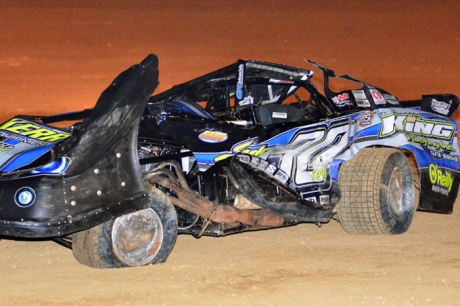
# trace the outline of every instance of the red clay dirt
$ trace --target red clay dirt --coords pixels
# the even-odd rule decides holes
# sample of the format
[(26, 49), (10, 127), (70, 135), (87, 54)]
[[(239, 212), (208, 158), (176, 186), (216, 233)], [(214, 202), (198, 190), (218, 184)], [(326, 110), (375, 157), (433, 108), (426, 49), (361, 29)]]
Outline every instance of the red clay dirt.
[[(18, 114), (50, 114), (92, 107), (100, 94), (118, 73), (141, 60), (149, 53), (156, 53), (160, 60), (160, 85), (157, 92), (233, 62), (238, 58), (266, 60), (308, 68), (305, 58), (319, 62), (340, 74), (346, 73), (388, 90), (401, 99), (417, 99), (422, 94), (451, 92), (460, 94), (458, 79), (460, 67), (460, 3), (456, 1), (317, 1), (185, 1), (104, 1), (100, 0), (70, 1), (2, 1), (0, 7), (0, 122)], [(168, 261), (161, 265), (136, 268), (109, 270), (92, 269), (78, 264), (70, 251), (51, 242), (0, 240), (0, 305), (339, 305), (460, 305), (460, 210), (457, 206), (451, 215), (416, 213), (412, 226), (407, 233), (397, 236), (352, 236), (345, 233), (337, 222), (332, 221), (321, 228), (308, 224), (276, 230), (248, 233), (220, 238), (180, 236)]]

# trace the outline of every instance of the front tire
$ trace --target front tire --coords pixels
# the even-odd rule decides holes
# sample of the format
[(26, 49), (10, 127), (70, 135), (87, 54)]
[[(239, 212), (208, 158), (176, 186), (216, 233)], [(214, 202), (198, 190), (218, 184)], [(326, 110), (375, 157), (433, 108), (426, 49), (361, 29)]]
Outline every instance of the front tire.
[(158, 190), (154, 192), (149, 192), (150, 208), (145, 209), (121, 216), (114, 220), (75, 234), (72, 239), (72, 250), (77, 261), (85, 265), (96, 268), (113, 268), (139, 266), (165, 262), (174, 247), (177, 235), (177, 216), (174, 207), (166, 195)]
[(342, 196), (337, 208), (337, 216), (344, 230), (352, 234), (400, 234), (406, 232), (412, 221), (414, 211), (415, 194), (411, 169), (408, 159), (401, 151), (390, 148), (369, 148), (360, 150), (352, 160), (343, 163), (339, 172), (339, 181)]

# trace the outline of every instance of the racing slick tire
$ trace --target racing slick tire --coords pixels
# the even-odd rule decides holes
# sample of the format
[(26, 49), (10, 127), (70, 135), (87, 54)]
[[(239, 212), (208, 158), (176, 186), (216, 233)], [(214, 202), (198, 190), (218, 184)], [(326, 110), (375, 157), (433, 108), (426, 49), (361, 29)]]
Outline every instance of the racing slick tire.
[(345, 231), (351, 234), (371, 234), (375, 235), (386, 234), (400, 234), (406, 232), (411, 223), (415, 209), (415, 194), (411, 168), (408, 159), (401, 151), (390, 148), (367, 148), (359, 151), (353, 159), (342, 164), (339, 173), (339, 181), (341, 189), (341, 199), (337, 206), (337, 213), (338, 219)]
[(158, 192), (149, 192), (150, 208), (145, 209), (121, 216), (115, 219), (84, 231), (74, 234), (72, 240), (72, 248), (74, 256), (79, 263), (95, 268), (115, 268), (148, 265), (165, 262), (175, 244), (177, 236), (177, 215), (174, 207), (165, 194), (158, 190)]

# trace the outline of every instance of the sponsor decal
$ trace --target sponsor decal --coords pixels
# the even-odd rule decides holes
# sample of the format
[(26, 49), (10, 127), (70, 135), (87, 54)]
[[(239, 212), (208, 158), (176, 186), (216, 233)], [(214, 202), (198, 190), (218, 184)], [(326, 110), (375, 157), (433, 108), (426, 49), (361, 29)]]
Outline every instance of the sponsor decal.
[(264, 171), (266, 174), (284, 184), (286, 184), (289, 180), (289, 175), (285, 172), (274, 165), (265, 160), (255, 156), (240, 154), (236, 155), (236, 157), (241, 162), (250, 166), (255, 169)]
[[(265, 146), (267, 145), (262, 145), (257, 148), (253, 149), (247, 149), (247, 146), (248, 147), (255, 144), (256, 143), (255, 139), (251, 139), (253, 140), (248, 140), (235, 144), (232, 148), (230, 152), (227, 152), (217, 156), (214, 158), (214, 162), (218, 162), (225, 159), (233, 156), (238, 153), (245, 154), (253, 156), (259, 156), (269, 150), (271, 149)], [(246, 155), (238, 155), (236, 156), (241, 156), (242, 159)], [(249, 163), (249, 160), (246, 162)]]
[(238, 144), (233, 147), (232, 148), (232, 153), (239, 153), (246, 154), (254, 156), (259, 156), (264, 153), (270, 149), (263, 145), (256, 149), (251, 150), (246, 148), (249, 146), (254, 144), (254, 140), (251, 140)]
[(286, 84), (294, 84), (294, 81), (286, 80), (273, 79), (269, 79), (270, 84), (271, 83)]
[(277, 170), (274, 176), (275, 180), (276, 179), (281, 182), (281, 183), (286, 184), (289, 179), (289, 175), (285, 172), (279, 169)]
[(256, 167), (259, 165), (261, 159), (257, 157), (252, 157), (250, 163), (251, 166)]
[(436, 112), (444, 115), (448, 115), (450, 108), (450, 104), (440, 101), (435, 100), (437, 99), (432, 99), (431, 104), (431, 108)]
[(367, 98), (365, 94), (364, 90), (352, 90), (352, 93), (356, 100), (367, 100)]
[(271, 164), (269, 164), (265, 170), (266, 173), (272, 176), (273, 176), (277, 169), (277, 167), (275, 165)]
[(379, 90), (375, 89), (370, 89), (370, 92), (373, 98), (375, 104), (378, 105), (382, 104), (386, 104), (386, 101)]
[(11, 133), (2, 131), (0, 131), (0, 137), (8, 138), (9, 140), (13, 140), (26, 144), (34, 146), (42, 146), (49, 145), (49, 143), (40, 141), (36, 141), (32, 139)]
[[(46, 143), (39, 143), (42, 142), (46, 142), (50, 143), (60, 141), (68, 138), (70, 134), (47, 127), (42, 126), (34, 122), (18, 118), (14, 118), (0, 125), (0, 130), (4, 130), (0, 132), (0, 137), (11, 138), (23, 142), (34, 145), (46, 145)], [(25, 137), (33, 139), (32, 141), (28, 141)], [(19, 137), (12, 134), (11, 133), (18, 135), (25, 136), (23, 137)]]
[(382, 125), (379, 137), (389, 137), (397, 131), (401, 131), (432, 138), (448, 140), (452, 140), (455, 131), (455, 127), (452, 123), (435, 121), (433, 120), (425, 120), (421, 118), (420, 114), (410, 113), (393, 113), (386, 117), (382, 117)]
[(250, 166), (255, 169), (262, 170), (268, 175), (273, 178), (284, 184), (286, 184), (289, 180), (289, 176), (288, 174), (271, 163), (258, 157), (248, 155), (238, 154), (236, 156), (240, 162), (244, 163)]
[(35, 192), (32, 188), (28, 187), (23, 187), (19, 189), (18, 189), (15, 194), (14, 196), (14, 200), (17, 206), (24, 208), (31, 206), (34, 202), (36, 198), (36, 196)]
[(272, 118), (287, 119), (287, 113), (281, 112), (272, 112)]
[(250, 96), (244, 97), (244, 99), (238, 103), (241, 106), (250, 105), (254, 104), (254, 100), (252, 96), (248, 95)]
[(369, 101), (367, 99), (365, 100), (356, 100), (357, 106), (359, 107), (366, 108), (364, 107), (369, 107), (371, 106)]
[(377, 111), (380, 117), (385, 117), (393, 114), (393, 111), (388, 109), (378, 109)]
[(349, 96), (348, 93), (344, 92), (346, 93), (339, 94), (331, 99), (338, 107), (344, 107), (350, 105), (351, 105), (351, 101)]
[[(435, 151), (430, 150), (430, 155), (435, 158), (443, 158), (447, 160), (453, 161), (454, 162), (458, 162), (458, 160), (457, 156), (452, 155), (441, 152)], [(447, 146), (450, 148), (444, 149), (448, 151), (453, 151), (453, 149), (451, 146)]]
[(374, 113), (371, 111), (365, 111), (360, 120), (359, 124), (361, 127), (365, 127), (371, 125), (373, 121), (374, 117)]
[(218, 131), (206, 131), (198, 135), (198, 137), (201, 141), (209, 143), (220, 143), (225, 141), (228, 139), (228, 135), (226, 133)]
[(263, 171), (268, 167), (269, 163), (269, 162), (263, 159), (260, 159), (260, 160), (257, 166), (258, 169)]
[(1, 141), (0, 142), (0, 151), (6, 151), (10, 150), (14, 148), (14, 146), (5, 142)]
[(325, 205), (330, 203), (330, 199), (329, 195), (321, 195), (319, 196), (320, 202), (321, 205)]
[(430, 164), (429, 167), (429, 173), (430, 181), (433, 185), (433, 186), (432, 190), (438, 193), (440, 193), (444, 195), (448, 195), (452, 188), (453, 182), (454, 180), (451, 174), (451, 173), (446, 170), (441, 170), (438, 166), (434, 164)]
[(312, 174), (312, 178), (313, 182), (325, 182), (327, 175), (327, 171), (325, 166), (313, 169)]
[(383, 94), (383, 96), (387, 103), (389, 103), (395, 105), (399, 105), (399, 101), (392, 95), (388, 94)]
[(407, 136), (408, 141), (421, 144), (422, 146), (429, 147), (433, 147), (437, 150), (441, 150), (453, 152), (455, 150), (454, 149), (451, 145), (443, 143), (442, 141), (440, 142), (429, 140), (411, 135)]
[(251, 159), (251, 157), (247, 155), (240, 154), (236, 156), (240, 162), (247, 164), (249, 164)]

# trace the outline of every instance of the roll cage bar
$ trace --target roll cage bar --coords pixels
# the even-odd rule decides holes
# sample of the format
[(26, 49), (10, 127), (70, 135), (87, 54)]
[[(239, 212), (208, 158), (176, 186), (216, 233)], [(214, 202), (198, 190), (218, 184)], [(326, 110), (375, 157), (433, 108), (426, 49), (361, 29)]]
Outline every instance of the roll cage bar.
[[(206, 105), (201, 105), (204, 111), (211, 113), (226, 113), (232, 116), (237, 116), (239, 112), (243, 111), (250, 116), (253, 122), (257, 123), (257, 117), (253, 109), (260, 104), (256, 103), (247, 105), (240, 103), (247, 95), (247, 87), (253, 85), (273, 85), (284, 86), (283, 92), (274, 103), (280, 104), (287, 98), (291, 96), (295, 96), (296, 91), (301, 87), (305, 88), (310, 94), (309, 101), (298, 101), (306, 104), (305, 107), (312, 105), (317, 108), (318, 119), (324, 119), (330, 116), (335, 116), (340, 115), (335, 110), (329, 99), (320, 93), (311, 81), (313, 75), (313, 71), (265, 62), (248, 60), (240, 60), (235, 63), (187, 82), (175, 86), (170, 89), (150, 98), (149, 103), (150, 106), (159, 105), (177, 100), (195, 104), (199, 101), (204, 101)], [(212, 94), (225, 96), (224, 101), (219, 101), (219, 107), (217, 107), (218, 102)], [(231, 103), (229, 99), (235, 99), (237, 102)], [(239, 98), (238, 90), (242, 91)], [(202, 92), (208, 92), (203, 95)], [(214, 112), (211, 108), (215, 108)]]

